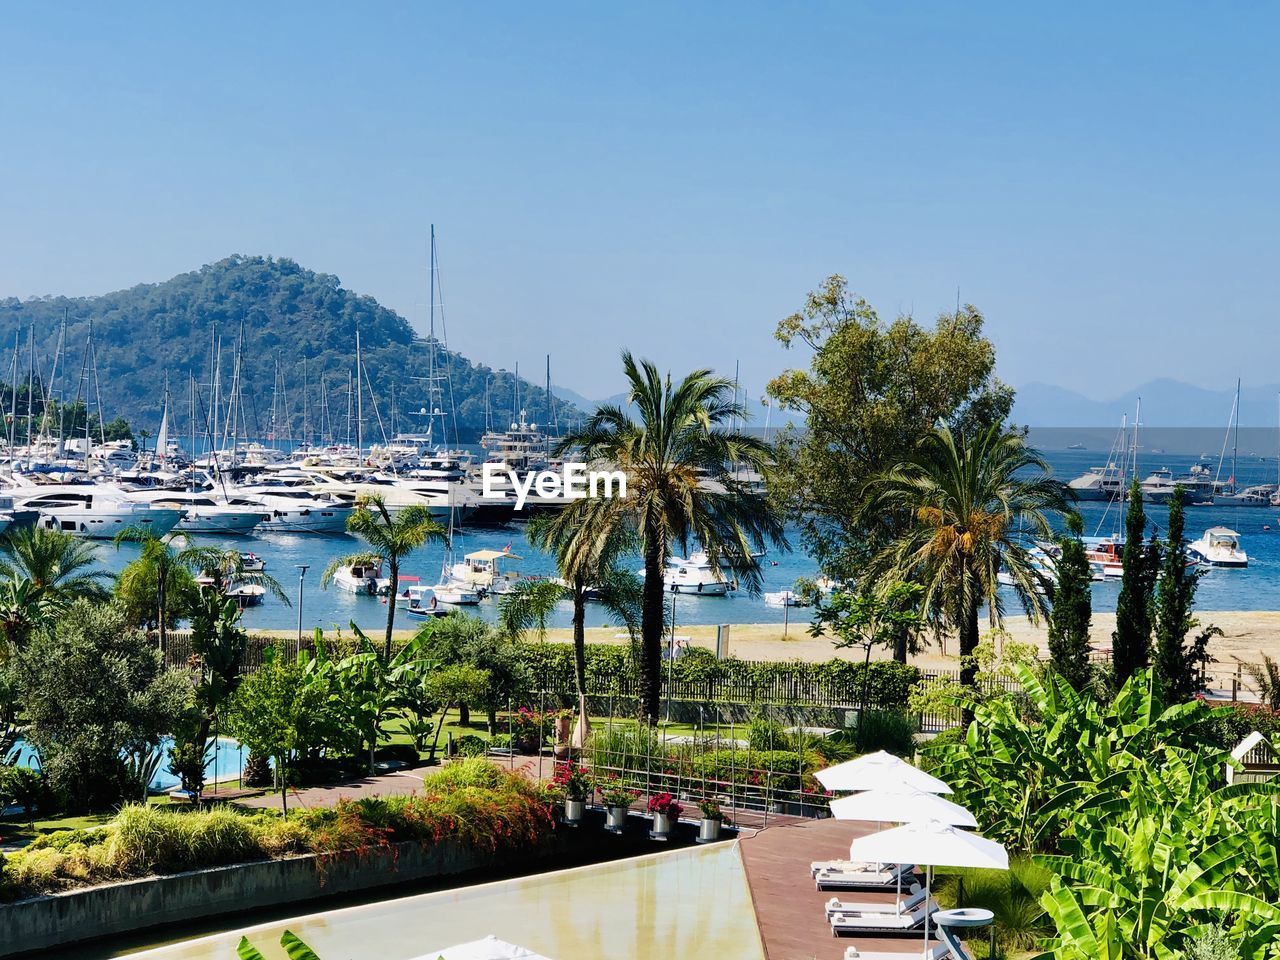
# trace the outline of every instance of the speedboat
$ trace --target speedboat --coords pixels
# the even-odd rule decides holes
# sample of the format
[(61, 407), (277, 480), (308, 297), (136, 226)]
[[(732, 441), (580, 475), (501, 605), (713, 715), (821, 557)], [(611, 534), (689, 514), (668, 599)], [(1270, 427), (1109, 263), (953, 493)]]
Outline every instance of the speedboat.
[(389, 583), (381, 577), (381, 561), (374, 563), (360, 563), (341, 566), (334, 574), (332, 581), (335, 586), (350, 593), (375, 596), (381, 588)]
[(429, 590), (439, 604), (460, 605), (477, 605), (480, 601), (480, 593), (476, 590), (467, 585), (453, 581), (445, 581), (423, 589)]
[(1244, 568), (1249, 564), (1246, 552), (1239, 546), (1239, 533), (1221, 526), (1207, 529), (1201, 537), (1188, 545), (1191, 552), (1204, 562), (1213, 567)]
[(440, 602), (434, 592), (434, 588), (426, 586), (409, 586), (401, 596), (406, 600), (403, 606), (404, 612), (409, 616), (423, 619), (433, 617), (445, 616), (449, 611), (446, 606)]
[(769, 606), (798, 607), (808, 605), (803, 597), (791, 590), (784, 590), (777, 592), (766, 592), (762, 594), (764, 602)]
[(1239, 490), (1228, 487), (1224, 490), (1213, 495), (1213, 505), (1231, 507), (1271, 507), (1272, 498), (1277, 492), (1276, 484), (1260, 484), (1249, 486)]
[(1123, 576), (1122, 543), (1112, 538), (1092, 539), (1087, 537), (1084, 542), (1086, 558), (1090, 565), (1093, 579), (1119, 579)]
[(263, 558), (252, 552), (242, 552), (239, 554), (241, 563), (241, 569), (250, 573), (259, 573), (265, 570), (266, 563)]
[(235, 582), (227, 591), (226, 595), (229, 599), (233, 599), (240, 607), (244, 607), (260, 605), (264, 598), (267, 589), (261, 585), (244, 582)]

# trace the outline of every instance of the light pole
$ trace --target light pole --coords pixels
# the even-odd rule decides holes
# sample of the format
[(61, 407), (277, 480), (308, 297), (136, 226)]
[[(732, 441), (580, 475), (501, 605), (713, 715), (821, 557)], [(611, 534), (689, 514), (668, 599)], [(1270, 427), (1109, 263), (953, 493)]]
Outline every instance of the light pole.
[(308, 564), (297, 564), (296, 566), (299, 570), (298, 605), (298, 619), (297, 638), (298, 650), (301, 651), (303, 624), (303, 585), (306, 573), (309, 568)]

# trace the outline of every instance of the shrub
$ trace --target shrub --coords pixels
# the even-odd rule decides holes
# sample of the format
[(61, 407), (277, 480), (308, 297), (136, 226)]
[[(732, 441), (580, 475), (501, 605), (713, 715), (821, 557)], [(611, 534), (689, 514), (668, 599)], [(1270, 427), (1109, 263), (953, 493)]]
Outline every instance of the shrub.
[(918, 731), (918, 723), (914, 715), (898, 709), (868, 709), (853, 731), (853, 743), (859, 753), (868, 753), (883, 750), (901, 757), (911, 757), (915, 752), (915, 735)]
[(398, 761), (406, 763), (412, 766), (417, 766), (421, 761), (421, 757), (417, 749), (412, 744), (390, 744), (377, 748), (374, 759), (382, 761)]
[(467, 758), (450, 763), (425, 777), (423, 781), (423, 792), (442, 792), (470, 787), (494, 789), (512, 776), (483, 758)]
[(247, 816), (225, 808), (203, 811), (172, 813), (153, 806), (126, 805), (115, 818), (111, 853), (113, 862), (126, 871), (176, 871), (198, 866), (215, 866), (261, 856), (254, 825)]
[(494, 734), (488, 741), (488, 749), (510, 749), (512, 745), (513, 741), (510, 734)]
[(754, 751), (783, 750), (795, 750), (795, 738), (786, 732), (781, 723), (770, 719), (761, 717), (751, 720), (748, 735), (748, 747)]
[(488, 752), (489, 743), (482, 737), (472, 734), (466, 734), (454, 739), (454, 751), (457, 756), (470, 758), (483, 756)]

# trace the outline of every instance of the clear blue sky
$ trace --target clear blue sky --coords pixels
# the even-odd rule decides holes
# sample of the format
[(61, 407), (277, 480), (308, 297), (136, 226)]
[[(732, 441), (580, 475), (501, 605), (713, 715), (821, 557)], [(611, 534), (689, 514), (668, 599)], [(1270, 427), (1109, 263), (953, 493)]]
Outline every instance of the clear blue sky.
[(961, 296), (987, 312), (1005, 378), (1016, 385), (1039, 378), (1103, 398), (1158, 374), (1211, 386), (1276, 380), (1278, 154), (1280, 9), (1270, 5), (1130, 4), (839, 4), (210, 4), (11, 4), (0, 23), (0, 295), (89, 294), (167, 277), (234, 252), (290, 256), (402, 311), (420, 326), (425, 317), (428, 223), (437, 223), (451, 344), (492, 365), (537, 370), (550, 348), (557, 381), (594, 397), (617, 390), (617, 352), (623, 344), (675, 368), (741, 365), (752, 394), (787, 360), (770, 333), (828, 273), (841, 272), (887, 316), (908, 308), (927, 318)]

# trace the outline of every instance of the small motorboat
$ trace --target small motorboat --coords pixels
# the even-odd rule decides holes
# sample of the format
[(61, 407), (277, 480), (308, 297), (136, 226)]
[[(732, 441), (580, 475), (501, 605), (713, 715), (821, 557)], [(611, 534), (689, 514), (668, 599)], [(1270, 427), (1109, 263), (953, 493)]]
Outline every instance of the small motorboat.
[(241, 607), (257, 606), (262, 603), (267, 589), (259, 584), (236, 582), (227, 591), (227, 597), (234, 600)]
[(799, 607), (808, 605), (804, 598), (789, 589), (776, 592), (767, 592), (763, 594), (764, 603), (771, 606)]
[(1190, 551), (1203, 562), (1213, 567), (1236, 568), (1244, 568), (1248, 566), (1248, 558), (1246, 552), (1239, 545), (1239, 535), (1236, 531), (1223, 527), (1213, 527), (1206, 530), (1202, 537), (1188, 544)]
[(433, 595), (433, 598), (441, 604), (458, 605), (477, 605), (480, 601), (480, 595), (478, 591), (465, 584), (450, 581), (446, 581), (423, 589), (430, 591)]
[(414, 585), (409, 587), (397, 597), (397, 602), (404, 598), (404, 612), (409, 616), (423, 619), (442, 616), (446, 615), (450, 610), (434, 595), (433, 588), (419, 585)]
[(264, 572), (266, 564), (265, 560), (252, 552), (240, 552), (241, 567), (243, 571), (253, 573)]

